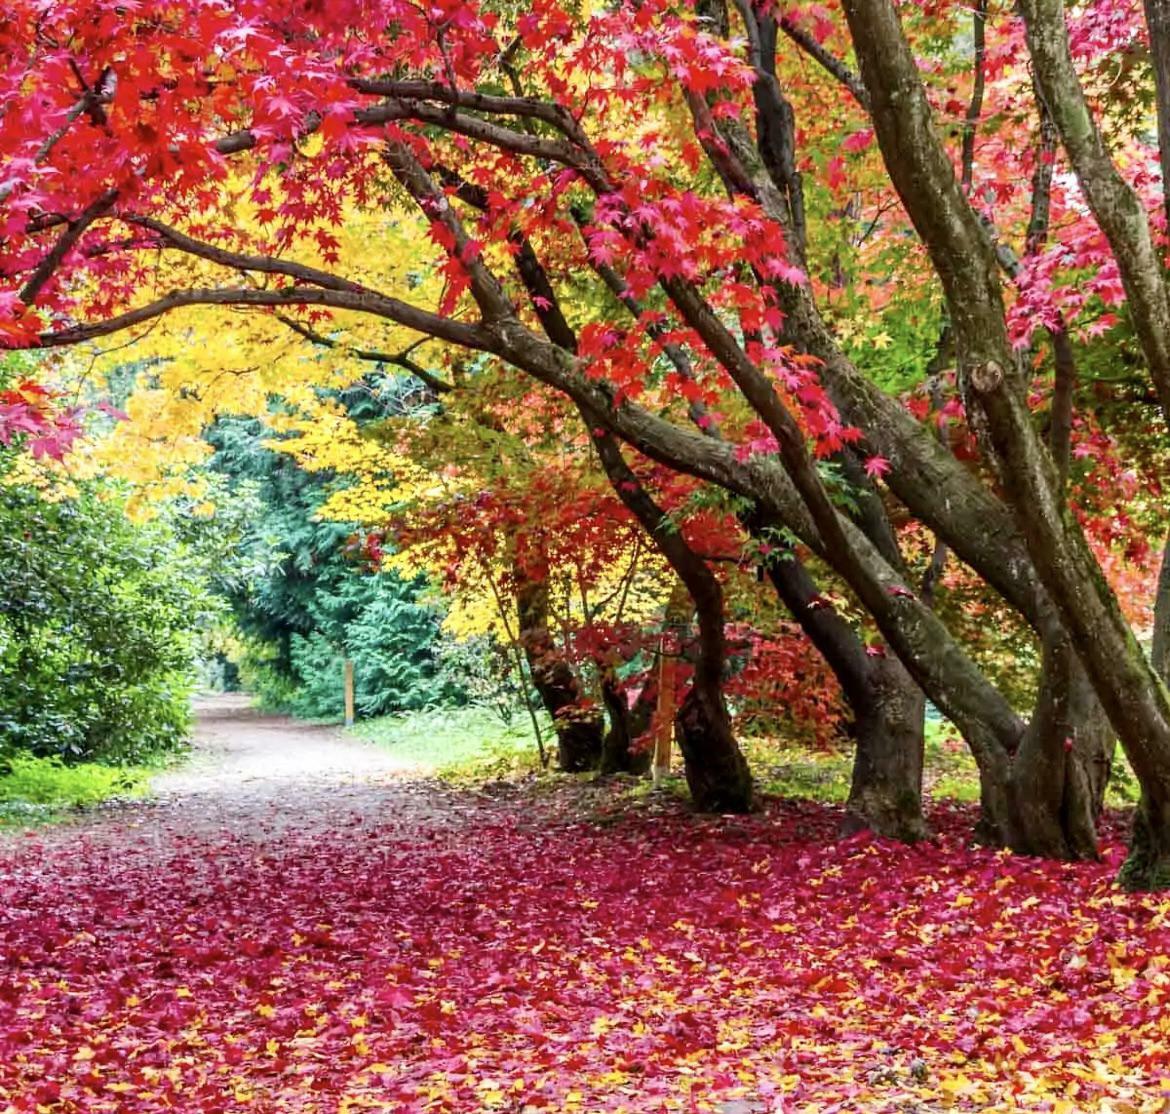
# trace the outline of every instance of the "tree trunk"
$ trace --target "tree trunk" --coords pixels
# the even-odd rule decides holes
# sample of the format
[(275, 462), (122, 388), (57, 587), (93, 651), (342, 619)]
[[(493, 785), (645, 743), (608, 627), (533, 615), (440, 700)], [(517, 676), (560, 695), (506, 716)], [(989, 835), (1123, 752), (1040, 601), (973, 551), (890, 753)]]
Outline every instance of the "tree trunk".
[(1012, 765), (1010, 845), (1016, 852), (1060, 859), (1091, 860), (1098, 858), (1097, 827), (1113, 744), (1113, 734), (1083, 670), (1065, 636), (1059, 635), (1046, 641), (1041, 688), (1031, 722)]
[(648, 729), (657, 698), (657, 686), (648, 678), (632, 707), (613, 672), (609, 671), (602, 679), (602, 694), (609, 716), (609, 727), (604, 737), (599, 772), (603, 775), (622, 773), (642, 775), (649, 771), (652, 755), (650, 748), (634, 749), (634, 744)]
[(1164, 681), (1170, 681), (1170, 533), (1165, 540), (1156, 591), (1154, 609), (1151, 654), (1151, 661), (1154, 668)]
[(690, 689), (681, 703), (676, 719), (677, 736), (684, 761), (685, 776), (695, 807), (706, 812), (746, 812), (753, 804), (753, 785), (749, 768), (735, 739), (720, 686), (701, 676), (702, 671), (699, 667)]
[[(956, 330), (960, 383), (969, 414), (983, 443), (988, 446), (1032, 560), (1130, 760), (1144, 793), (1124, 882), (1131, 887), (1170, 885), (1170, 706), (1170, 693), (1142, 652), (1079, 527), (1063, 505), (1053, 461), (1035, 430), (1026, 397), (1027, 385), (1008, 337), (996, 255), (987, 231), (958, 188), (950, 158), (940, 142), (924, 87), (893, 0), (845, 0), (844, 6), (864, 82), (870, 94), (873, 121), (886, 168), (940, 278)], [(1134, 323), (1163, 406), (1170, 413), (1170, 301), (1144, 212), (1112, 163), (1089, 110), (1070, 55), (1061, 0), (1022, 0), (1021, 9), (1036, 82), (1059, 130), (1088, 201), (1117, 258)]]
[[(889, 838), (911, 843), (929, 834), (922, 812), (922, 786), (925, 699), (921, 690), (895, 657), (871, 658), (849, 624), (830, 607), (824, 606), (817, 586), (795, 553), (770, 563), (766, 571), (782, 601), (837, 676), (854, 716), (853, 731), (856, 747), (845, 829), (850, 832), (866, 827)], [(744, 521), (755, 532), (768, 524), (759, 510)]]
[[(1134, 816), (1129, 855), (1119, 879), (1123, 887), (1131, 891), (1170, 889), (1170, 817), (1165, 806), (1158, 807), (1144, 791)], [(1170, 681), (1170, 533), (1164, 544), (1155, 600), (1151, 653), (1152, 667), (1164, 681)]]
[(1170, 810), (1157, 806), (1148, 795), (1144, 794), (1135, 813), (1128, 857), (1119, 875), (1119, 881), (1124, 889), (1132, 891), (1156, 891), (1170, 889)]
[(579, 772), (594, 769), (600, 764), (603, 740), (603, 718), (595, 709), (584, 705), (582, 688), (575, 672), (557, 649), (549, 629), (547, 582), (521, 571), (517, 562), (516, 595), (520, 642), (526, 656), (535, 686), (553, 722), (557, 738), (558, 767), (564, 772)]
[(735, 739), (723, 694), (723, 676), (726, 658), (722, 586), (702, 558), (692, 550), (677, 527), (671, 523), (626, 462), (617, 441), (610, 434), (598, 429), (591, 414), (583, 412), (601, 463), (617, 495), (638, 520), (678, 576), (692, 600), (698, 619), (699, 634), (695, 647), (695, 668), (690, 690), (680, 706), (676, 721), (687, 781), (695, 804), (702, 811), (748, 812), (753, 804), (753, 786), (749, 769)]
[(929, 835), (922, 810), (925, 696), (895, 657), (875, 660), (867, 674), (865, 694), (850, 702), (854, 713), (853, 731), (856, 747), (845, 827), (846, 832), (868, 828), (879, 834), (912, 843)]

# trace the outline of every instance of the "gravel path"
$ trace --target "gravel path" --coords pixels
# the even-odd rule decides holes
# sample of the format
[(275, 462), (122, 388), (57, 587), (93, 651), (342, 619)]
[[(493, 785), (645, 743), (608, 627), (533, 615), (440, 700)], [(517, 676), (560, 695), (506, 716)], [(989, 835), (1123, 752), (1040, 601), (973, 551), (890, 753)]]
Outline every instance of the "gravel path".
[(347, 737), (336, 727), (309, 725), (281, 716), (263, 715), (250, 708), (247, 696), (231, 694), (200, 699), (195, 705), (196, 719), (191, 759), (181, 767), (154, 780), (152, 797), (141, 823), (150, 823), (150, 815), (165, 814), (167, 826), (194, 834), (211, 829), (260, 840), (283, 835), (291, 829), (299, 834), (334, 831), (358, 821), (399, 822), (406, 828), (440, 817), (438, 789), (422, 779), (423, 767), (396, 759), (388, 749)]
[(156, 792), (173, 795), (223, 795), (281, 796), (290, 784), (335, 785), (363, 784), (382, 776), (419, 768), (394, 758), (388, 750), (347, 737), (334, 727), (306, 725), (282, 716), (264, 716), (249, 707), (249, 698), (242, 693), (200, 698), (195, 704), (196, 724), (191, 763), (155, 781)]
[(191, 756), (178, 767), (155, 778), (149, 798), (114, 803), (69, 822), (25, 834), (3, 833), (2, 844), (30, 839), (46, 844), (65, 842), (107, 843), (129, 837), (139, 844), (164, 850), (178, 838), (223, 838), (263, 843), (283, 838), (335, 832), (352, 825), (375, 823), (405, 832), (456, 826), (467, 807), (426, 777), (426, 768), (395, 758), (388, 749), (347, 737), (336, 727), (308, 725), (286, 717), (261, 715), (249, 707), (248, 697), (232, 694), (198, 699)]

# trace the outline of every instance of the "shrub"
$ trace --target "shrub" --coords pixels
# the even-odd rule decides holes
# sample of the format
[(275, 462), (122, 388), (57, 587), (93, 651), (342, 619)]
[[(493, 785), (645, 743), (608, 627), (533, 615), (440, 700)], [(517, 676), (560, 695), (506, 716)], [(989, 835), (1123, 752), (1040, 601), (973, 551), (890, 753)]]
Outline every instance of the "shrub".
[(199, 576), (165, 524), (136, 525), (127, 520), (118, 501), (99, 488), (87, 488), (74, 497), (52, 501), (33, 491), (0, 485), (0, 754), (23, 752), (73, 761), (133, 762), (180, 745), (186, 737), (193, 672), (194, 631), (205, 611)]

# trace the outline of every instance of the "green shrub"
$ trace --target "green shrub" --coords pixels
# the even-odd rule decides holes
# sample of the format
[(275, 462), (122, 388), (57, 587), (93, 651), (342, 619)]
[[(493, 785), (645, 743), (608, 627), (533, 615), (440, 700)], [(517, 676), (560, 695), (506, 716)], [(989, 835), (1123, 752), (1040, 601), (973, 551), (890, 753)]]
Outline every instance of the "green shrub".
[(181, 745), (187, 734), (193, 673), (194, 633), (206, 611), (198, 572), (165, 524), (136, 525), (127, 520), (118, 501), (99, 488), (84, 489), (78, 496), (50, 502), (36, 492), (0, 484), (0, 756), (24, 752), (43, 757), (55, 756), (68, 763), (96, 760), (108, 763), (132, 763)]
[(343, 711), (342, 663), (347, 656), (354, 661), (357, 714), (366, 717), (466, 700), (462, 686), (450, 672), (441, 670), (435, 647), (442, 615), (423, 597), (425, 582), (373, 571), (363, 555), (359, 526), (322, 519), (318, 510), (331, 493), (352, 480), (300, 468), (291, 456), (271, 450), (271, 431), (255, 420), (223, 418), (208, 433), (215, 450), (208, 473), (227, 507), (247, 505), (248, 514), (230, 519), (236, 543), (216, 586), (232, 607), (238, 630), (250, 647), (240, 668), (243, 685), (256, 694), (262, 707), (308, 718), (339, 718)]
[(84, 763), (70, 767), (54, 757), (45, 758), (18, 754), (0, 762), (0, 802), (21, 801), (39, 805), (84, 807), (98, 804), (113, 797), (142, 795), (146, 790), (151, 771), (148, 767), (128, 766), (116, 767), (95, 763)]

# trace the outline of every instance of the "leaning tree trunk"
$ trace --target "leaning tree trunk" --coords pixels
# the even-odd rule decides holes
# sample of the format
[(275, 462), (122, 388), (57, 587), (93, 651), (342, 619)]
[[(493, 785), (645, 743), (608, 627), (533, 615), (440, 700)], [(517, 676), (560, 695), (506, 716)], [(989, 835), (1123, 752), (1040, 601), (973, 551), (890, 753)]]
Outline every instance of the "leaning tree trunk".
[[(766, 570), (778, 596), (836, 675), (853, 715), (852, 732), (856, 745), (845, 827), (846, 832), (867, 828), (880, 835), (909, 843), (929, 834), (922, 810), (925, 699), (922, 691), (895, 657), (871, 658), (848, 622), (830, 607), (826, 607), (815, 582), (793, 551), (784, 557), (771, 562)], [(758, 509), (743, 521), (756, 534), (769, 525), (766, 515)]]
[(864, 691), (850, 702), (854, 713), (853, 731), (856, 747), (850, 791), (846, 806), (847, 827), (864, 828), (906, 842), (913, 842), (929, 834), (922, 812), (925, 695), (894, 656), (874, 661), (868, 672)]
[[(1156, 801), (1151, 794), (1144, 791), (1134, 816), (1129, 855), (1120, 879), (1128, 888), (1157, 890), (1170, 888), (1170, 805)], [(1156, 592), (1151, 653), (1151, 664), (1163, 681), (1170, 683), (1170, 533), (1165, 541)], [(1160, 120), (1170, 118), (1160, 113)]]
[[(1027, 384), (1008, 337), (997, 256), (984, 225), (960, 190), (950, 160), (939, 139), (928, 98), (893, 0), (845, 0), (844, 6), (885, 166), (939, 276), (956, 330), (959, 382), (977, 433), (988, 446), (1037, 573), (1045, 586), (1142, 786), (1143, 795), (1121, 883), (1131, 889), (1160, 889), (1170, 886), (1170, 691), (1144, 656), (1077, 523), (1063, 505), (1051, 456), (1040, 440), (1027, 404)], [(1072, 58), (1062, 0), (1020, 0), (1035, 82), (1052, 115), (1089, 204), (1116, 256), (1137, 333), (1165, 410), (1170, 410), (1170, 299), (1144, 211), (1112, 162), (1081, 87)]]
[(625, 460), (616, 439), (599, 428), (592, 414), (582, 411), (598, 455), (615, 492), (640, 523), (685, 586), (698, 618), (699, 635), (695, 647), (695, 667), (691, 686), (676, 715), (676, 725), (687, 783), (696, 807), (703, 811), (740, 812), (751, 810), (754, 798), (751, 773), (735, 738), (723, 694), (723, 677), (726, 660), (722, 588), (705, 561), (689, 547), (684, 537), (650, 495)]
[(558, 651), (549, 629), (547, 581), (524, 573), (516, 563), (516, 596), (520, 642), (528, 662), (534, 685), (553, 722), (557, 738), (558, 766), (564, 772), (579, 772), (594, 769), (600, 764), (603, 742), (603, 717), (584, 703), (582, 687), (575, 671)]
[(753, 799), (752, 777), (747, 763), (736, 741), (722, 692), (721, 682), (712, 676), (711, 663), (703, 664), (701, 652), (692, 684), (681, 704), (676, 717), (676, 732), (683, 758), (686, 779), (693, 801), (700, 810), (712, 812), (742, 812), (750, 809)]

